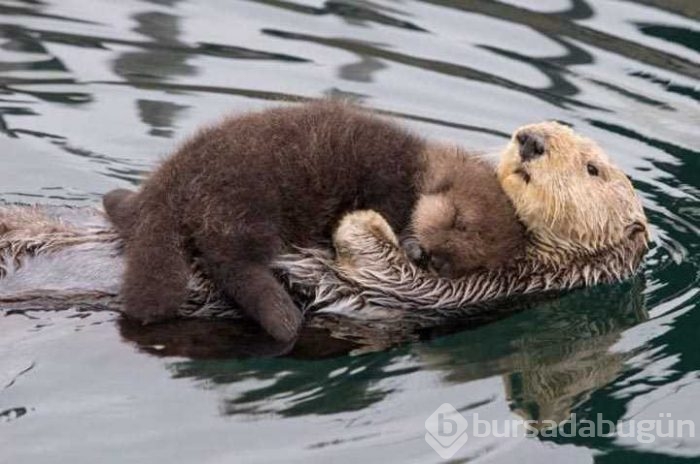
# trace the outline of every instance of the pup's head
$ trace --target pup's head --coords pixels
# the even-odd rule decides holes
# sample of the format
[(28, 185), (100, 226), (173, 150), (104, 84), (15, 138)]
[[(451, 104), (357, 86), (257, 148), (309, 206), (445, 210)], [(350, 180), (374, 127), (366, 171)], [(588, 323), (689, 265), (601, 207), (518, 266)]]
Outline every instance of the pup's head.
[[(441, 276), (454, 278), (466, 275), (478, 269), (496, 269), (519, 257), (521, 247), (525, 241), (522, 225), (515, 219), (515, 214), (506, 197), (497, 195), (498, 187), (492, 172), (493, 186), (489, 186), (484, 182), (475, 182), (485, 189), (479, 194), (455, 188), (438, 193), (421, 196), (416, 206), (413, 222), (413, 230), (418, 241), (422, 255), (418, 261), (429, 258), (429, 267)], [(409, 257), (416, 259), (409, 251)]]
[[(412, 220), (412, 231), (420, 246), (420, 258), (430, 258), (430, 268), (447, 277), (460, 277), (480, 268), (495, 269), (518, 257), (525, 242), (524, 231), (508, 198), (501, 189), (492, 164), (478, 157), (451, 146), (431, 146), (426, 155), (428, 166), (422, 182), (420, 197), (414, 209)], [(416, 256), (408, 249), (410, 257), (415, 260)]]
[(520, 219), (534, 236), (545, 240), (558, 247), (594, 253), (610, 247), (633, 244), (635, 249), (645, 250), (648, 238), (648, 224), (640, 201), (626, 175), (612, 163), (600, 147), (591, 140), (577, 134), (567, 126), (554, 122), (544, 122), (521, 127), (515, 131), (511, 140), (502, 154), (498, 168), (498, 177), (504, 190), (511, 200)]

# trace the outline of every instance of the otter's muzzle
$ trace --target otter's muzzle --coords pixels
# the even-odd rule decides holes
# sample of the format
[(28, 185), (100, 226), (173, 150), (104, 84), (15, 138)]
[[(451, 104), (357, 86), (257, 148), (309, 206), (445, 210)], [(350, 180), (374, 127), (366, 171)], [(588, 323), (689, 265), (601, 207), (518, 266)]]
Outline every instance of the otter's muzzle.
[(544, 154), (545, 150), (545, 140), (542, 135), (526, 130), (522, 130), (516, 135), (516, 139), (519, 145), (519, 154), (523, 162), (526, 162), (536, 158)]

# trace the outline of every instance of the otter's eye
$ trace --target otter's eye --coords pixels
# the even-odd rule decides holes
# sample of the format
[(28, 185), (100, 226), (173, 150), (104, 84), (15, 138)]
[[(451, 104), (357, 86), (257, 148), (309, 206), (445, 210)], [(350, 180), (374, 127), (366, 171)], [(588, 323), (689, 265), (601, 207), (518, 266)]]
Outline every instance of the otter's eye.
[(587, 171), (589, 175), (593, 176), (597, 176), (599, 175), (599, 171), (597, 167), (591, 163), (588, 163), (587, 166)]

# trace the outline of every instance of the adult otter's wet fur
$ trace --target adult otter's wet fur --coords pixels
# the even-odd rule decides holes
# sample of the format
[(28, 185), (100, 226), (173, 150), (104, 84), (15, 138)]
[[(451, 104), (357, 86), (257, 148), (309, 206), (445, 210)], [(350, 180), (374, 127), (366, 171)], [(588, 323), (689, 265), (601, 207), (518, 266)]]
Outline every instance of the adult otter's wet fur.
[[(573, 262), (569, 259), (537, 261), (536, 254), (495, 271), (478, 271), (458, 279), (440, 278), (416, 266), (406, 255), (390, 227), (382, 217), (373, 211), (356, 211), (343, 218), (333, 237), (335, 253), (325, 249), (298, 249), (275, 260), (271, 265), (290, 291), (309, 310), (349, 315), (359, 320), (370, 319), (372, 324), (394, 324), (411, 321), (417, 327), (431, 327), (451, 320), (481, 318), (494, 312), (494, 306), (488, 303), (501, 301), (507, 312), (510, 305), (504, 302), (504, 298), (620, 281), (634, 274), (646, 249), (646, 231), (625, 235), (619, 242)], [(5, 310), (47, 309), (52, 310), (72, 308), (122, 310), (119, 298), (123, 262), (121, 241), (105, 222), (100, 212), (89, 208), (74, 209), (24, 206), (0, 207), (0, 284), (0, 306)], [(188, 317), (239, 317), (239, 311), (219, 294), (192, 262), (187, 302), (179, 308), (178, 315)], [(627, 223), (636, 216), (634, 209), (618, 216), (619, 223)]]
[[(559, 290), (624, 280), (635, 272), (647, 250), (649, 236), (647, 218), (630, 181), (624, 173), (614, 165), (596, 143), (575, 133), (571, 128), (555, 122), (546, 122), (522, 127), (516, 131), (501, 155), (497, 170), (501, 186), (511, 200), (518, 216), (527, 229), (523, 255), (495, 269), (480, 269), (458, 279), (438, 279), (420, 272), (410, 263), (396, 256), (395, 239), (381, 224), (381, 218), (373, 214), (360, 220), (355, 215), (342, 222), (336, 240), (336, 249), (353, 248), (351, 267), (353, 281), (361, 288), (364, 300), (381, 305), (397, 300), (426, 309), (452, 308), (507, 296), (550, 290)], [(371, 232), (375, 237), (366, 237)]]
[(427, 257), (430, 261), (430, 267), (444, 277), (460, 277), (479, 269), (494, 270), (513, 260), (521, 259), (525, 250), (525, 229), (517, 218), (514, 208), (497, 181), (492, 164), (481, 158), (453, 146), (431, 145), (424, 152), (429, 161), (429, 167), (423, 174), (420, 187), (420, 195), (412, 217), (411, 231), (423, 256), (418, 255), (408, 246), (409, 256), (416, 261)]
[[(357, 212), (344, 217), (334, 236), (335, 259), (330, 251), (319, 249), (299, 249), (276, 259), (272, 264), (293, 294), (307, 294), (310, 307), (322, 308), (329, 305), (359, 314), (381, 320), (415, 317), (432, 324), (441, 316), (476, 315), (486, 310), (480, 303), (511, 296), (619, 281), (627, 278), (636, 271), (647, 248), (648, 232), (646, 218), (630, 182), (593, 142), (556, 123), (542, 123), (517, 130), (502, 155), (498, 170), (500, 180), (527, 229), (523, 256), (493, 269), (478, 269), (459, 279), (439, 278), (417, 267), (407, 258), (389, 224), (375, 212)], [(205, 281), (195, 279), (190, 287), (190, 301), (200, 310), (182, 309), (180, 314), (229, 314), (229, 307)], [(132, 194), (121, 191), (110, 197), (119, 205)], [(545, 208), (542, 214), (548, 221), (539, 220), (536, 208)], [(561, 222), (557, 209), (571, 222)], [(586, 195), (571, 195), (582, 188)]]
[(592, 140), (577, 134), (569, 127), (555, 122), (545, 122), (522, 127), (517, 131), (502, 154), (497, 170), (500, 183), (516, 209), (518, 216), (528, 229), (527, 255), (532, 261), (565, 269), (578, 266), (626, 247), (633, 247), (635, 259), (631, 259), (625, 264), (635, 268), (646, 248), (649, 234), (647, 220), (641, 204), (628, 177), (612, 163), (602, 149)]
[(227, 119), (198, 133), (154, 172), (136, 195), (120, 189), (105, 196), (104, 209), (126, 240), (127, 264), (122, 291), (126, 314), (139, 320), (152, 321), (174, 316), (184, 301), (191, 261), (196, 258), (215, 285), (278, 340), (294, 339), (303, 316), (271, 269), (272, 261), (291, 247), (330, 247), (332, 231), (345, 213), (363, 208), (378, 212), (399, 235), (415, 234), (421, 251), (426, 253), (443, 275), (458, 276), (477, 269), (495, 269), (524, 253), (524, 230), (498, 183), (493, 168), (456, 148), (430, 144), (392, 123), (342, 102), (326, 101), (294, 107), (279, 108)]

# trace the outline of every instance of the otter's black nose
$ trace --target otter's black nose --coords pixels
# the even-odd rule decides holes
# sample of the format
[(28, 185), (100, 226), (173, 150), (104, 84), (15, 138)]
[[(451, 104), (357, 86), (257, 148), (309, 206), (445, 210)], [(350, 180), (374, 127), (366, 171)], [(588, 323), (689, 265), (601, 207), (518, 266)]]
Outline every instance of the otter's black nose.
[(543, 136), (526, 130), (522, 130), (517, 134), (516, 139), (519, 144), (519, 153), (523, 161), (529, 161), (544, 154), (545, 150), (545, 141)]

